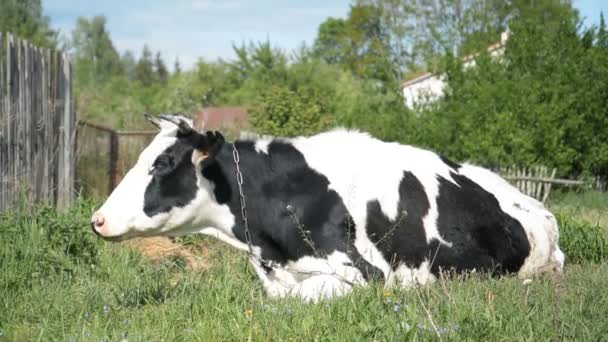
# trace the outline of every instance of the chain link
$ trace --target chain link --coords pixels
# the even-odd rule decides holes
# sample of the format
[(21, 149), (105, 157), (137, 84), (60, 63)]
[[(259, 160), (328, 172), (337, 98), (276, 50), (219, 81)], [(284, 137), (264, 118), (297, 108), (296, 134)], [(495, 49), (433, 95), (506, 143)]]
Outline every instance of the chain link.
[[(243, 189), (243, 176), (240, 167), (240, 157), (235, 144), (233, 142), (233, 159), (236, 169), (236, 176), (240, 200), (241, 212), (245, 234), (245, 238), (248, 248), (248, 253), (251, 258), (264, 268), (275, 269), (279, 268), (279, 265), (275, 264), (274, 262), (265, 260), (260, 256), (255, 255), (253, 252), (253, 248), (248, 223), (246, 207), (246, 200)], [(353, 283), (336, 274), (335, 272), (331, 273), (326, 273), (318, 271), (301, 271), (285, 267), (281, 267), (286, 271), (298, 274), (305, 274), (310, 276), (315, 275), (324, 274), (339, 277), (344, 281), (353, 286)], [(289, 204), (287, 210), (294, 210)]]
[(255, 257), (251, 240), (251, 237), (249, 229), (247, 216), (246, 205), (246, 200), (243, 189), (243, 178), (242, 173), (240, 169), (240, 157), (237, 149), (235, 144), (233, 144), (233, 158), (236, 168), (236, 176), (238, 187), (240, 199), (241, 211), (244, 228), (245, 234), (245, 238), (248, 248), (249, 253), (251, 257)]

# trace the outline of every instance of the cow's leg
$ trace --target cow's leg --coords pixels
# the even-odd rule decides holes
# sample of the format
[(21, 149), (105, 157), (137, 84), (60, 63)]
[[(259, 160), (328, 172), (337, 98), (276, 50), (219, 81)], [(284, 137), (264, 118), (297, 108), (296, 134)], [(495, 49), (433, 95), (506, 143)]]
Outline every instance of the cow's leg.
[(352, 290), (353, 284), (345, 281), (334, 275), (317, 275), (305, 279), (297, 284), (291, 289), (290, 294), (292, 296), (300, 298), (305, 301), (315, 303), (319, 301), (319, 300), (328, 299), (341, 296), (347, 294)]
[(399, 265), (395, 270), (391, 271), (388, 275), (385, 287), (401, 287), (406, 288), (417, 285), (422, 285), (434, 282), (437, 278), (431, 273), (430, 264), (428, 261), (423, 261), (418, 268), (409, 267), (404, 264)]
[(352, 262), (345, 253), (339, 252), (335, 252), (325, 258), (317, 258), (307, 257), (295, 262), (288, 264), (286, 268), (289, 273), (294, 275), (300, 281), (291, 288), (290, 295), (308, 301), (317, 302), (318, 300), (331, 298), (341, 296), (350, 292), (355, 284), (365, 284), (365, 280), (360, 270), (354, 266)]
[[(265, 269), (255, 260), (250, 259), (250, 263), (251, 263), (258, 276), (262, 282), (264, 288), (269, 297), (278, 298), (285, 298), (289, 294), (291, 289), (296, 282), (295, 280), (283, 279), (281, 277), (277, 277), (277, 271), (273, 270), (269, 271)], [(280, 274), (284, 277), (287, 277), (287, 274)]]

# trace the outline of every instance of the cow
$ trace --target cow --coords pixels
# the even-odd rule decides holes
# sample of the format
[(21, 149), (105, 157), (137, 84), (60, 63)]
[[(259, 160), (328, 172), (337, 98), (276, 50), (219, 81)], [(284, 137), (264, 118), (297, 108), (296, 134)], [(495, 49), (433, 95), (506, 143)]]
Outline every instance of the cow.
[(553, 214), (538, 201), (523, 194), (491, 171), (467, 163), (459, 164), (431, 151), (392, 142), (384, 142), (358, 130), (336, 129), (309, 137), (241, 139), (230, 143), (218, 132), (199, 132), (193, 129), (191, 120), (178, 114), (146, 118), (160, 130), (152, 142), (142, 151), (136, 163), (91, 219), (92, 230), (106, 240), (117, 241), (138, 237), (201, 234), (211, 235), (247, 253), (250, 262), (270, 298), (299, 297), (308, 302), (347, 294), (356, 286), (362, 286), (375, 280), (384, 281), (385, 286), (413, 287), (433, 282), (443, 274), (482, 272), (497, 276), (516, 275), (524, 279), (548, 271), (562, 273), (565, 257), (558, 245), (558, 225)]

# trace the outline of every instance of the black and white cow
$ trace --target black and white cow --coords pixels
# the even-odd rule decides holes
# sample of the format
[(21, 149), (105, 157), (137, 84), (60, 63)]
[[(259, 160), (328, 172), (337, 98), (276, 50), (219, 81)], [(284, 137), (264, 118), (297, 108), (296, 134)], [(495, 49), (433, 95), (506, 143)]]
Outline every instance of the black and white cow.
[[(410, 286), (434, 281), (441, 271), (462, 272), (477, 270), (497, 275), (514, 274), (524, 278), (549, 270), (561, 273), (565, 257), (558, 245), (558, 226), (554, 217), (541, 203), (523, 194), (494, 173), (472, 165), (455, 163), (432, 152), (410, 146), (380, 141), (364, 133), (340, 129), (308, 137), (285, 139), (241, 140), (229, 143), (217, 132), (198, 133), (192, 130), (190, 120), (174, 116), (148, 118), (161, 130), (119, 185), (92, 218), (92, 228), (99, 236), (112, 241), (144, 236), (176, 236), (195, 233), (212, 235), (245, 252), (252, 248), (250, 259), (268, 294), (273, 297), (299, 296), (309, 301), (342, 295), (374, 278), (380, 278), (389, 286)], [(233, 149), (238, 151), (251, 245), (247, 245)]]

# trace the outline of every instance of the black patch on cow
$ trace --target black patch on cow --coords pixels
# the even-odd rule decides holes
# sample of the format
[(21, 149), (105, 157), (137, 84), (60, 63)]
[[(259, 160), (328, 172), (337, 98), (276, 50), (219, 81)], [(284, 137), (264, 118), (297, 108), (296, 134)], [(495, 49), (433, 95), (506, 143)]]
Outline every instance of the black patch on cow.
[[(328, 179), (314, 170), (307, 164), (303, 155), (289, 142), (274, 141), (269, 144), (266, 153), (258, 153), (252, 141), (239, 141), (235, 143), (240, 156), (240, 167), (243, 177), (243, 191), (246, 197), (248, 220), (252, 243), (261, 248), (263, 259), (284, 264), (288, 261), (294, 261), (306, 256), (324, 257), (337, 250), (347, 254), (366, 279), (374, 278), (380, 271), (361, 257), (354, 246), (355, 236), (355, 227), (342, 199), (336, 192), (330, 189)], [(226, 144), (217, 152), (213, 163), (217, 163), (218, 172), (213, 172), (203, 169), (203, 175), (215, 184), (215, 189), (222, 189), (215, 197), (225, 199), (236, 219), (233, 232), (239, 240), (246, 241), (241, 214), (241, 207), (232, 151), (232, 146)], [(222, 194), (226, 190), (230, 194)]]
[(144, 198), (144, 212), (147, 216), (151, 217), (157, 214), (170, 211), (174, 207), (184, 207), (194, 199), (197, 189), (195, 169), (191, 161), (192, 153), (192, 148), (188, 144), (182, 143), (178, 140), (175, 144), (170, 146), (158, 156), (153, 165), (152, 178), (145, 191)]
[(465, 176), (451, 172), (450, 175), (457, 185), (439, 176), (439, 194), (437, 201), (439, 215), (437, 223), (440, 234), (445, 240), (452, 243), (452, 247), (441, 246), (437, 252), (432, 268), (434, 273), (439, 272), (439, 268), (460, 271), (475, 269), (500, 274), (517, 272), (530, 252), (530, 246), (524, 229), (519, 221), (505, 213), (501, 208), (495, 196)]
[(430, 207), (428, 199), (423, 187), (419, 180), (410, 172), (405, 171), (399, 186), (399, 198), (397, 219), (391, 220), (383, 213), (378, 199), (367, 203), (367, 222), (366, 229), (370, 239), (382, 253), (385, 259), (389, 261), (394, 270), (399, 264), (404, 263), (409, 267), (418, 268), (422, 262), (428, 259), (428, 248), (425, 231), (422, 220), (427, 214)]
[(455, 162), (442, 155), (439, 155), (439, 156), (443, 163), (447, 165), (455, 171), (457, 171), (461, 166), (461, 164)]
[(423, 220), (429, 209), (429, 199), (420, 181), (411, 172), (405, 172), (399, 188), (398, 218), (391, 220), (382, 212), (380, 204), (376, 199), (367, 203), (367, 223), (366, 230), (371, 240), (395, 269), (402, 263), (411, 268), (418, 268), (424, 260), (431, 262), (431, 271), (437, 276), (442, 270), (460, 272), (473, 270), (486, 271), (495, 274), (513, 273), (519, 270), (529, 253), (530, 247), (524, 229), (518, 221), (502, 211), (497, 200), (494, 196), (466, 177), (455, 173), (450, 173), (457, 185), (439, 176), (439, 195), (437, 199), (438, 218), (437, 223), (439, 233), (446, 242), (452, 243), (452, 247), (442, 244), (436, 238), (427, 243)]
[(213, 158), (209, 158), (202, 161), (202, 173), (204, 177), (212, 181), (214, 186), (213, 191), (214, 191), (214, 195), (218, 203), (223, 204), (228, 203), (232, 199), (232, 195), (230, 185), (228, 181), (227, 176), (223, 171), (221, 165)]

